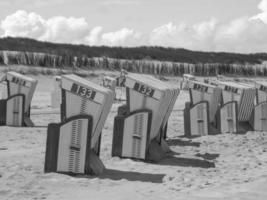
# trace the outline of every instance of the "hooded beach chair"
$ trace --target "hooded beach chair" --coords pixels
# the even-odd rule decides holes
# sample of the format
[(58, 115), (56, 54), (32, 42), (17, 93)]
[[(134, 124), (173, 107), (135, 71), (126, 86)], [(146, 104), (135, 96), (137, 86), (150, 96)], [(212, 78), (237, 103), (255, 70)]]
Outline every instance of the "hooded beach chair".
[(221, 132), (242, 132), (246, 131), (251, 130), (251, 126), (249, 124), (252, 112), (254, 108), (254, 103), (256, 95), (256, 89), (251, 85), (228, 81), (226, 82), (221, 81), (217, 81), (218, 87), (222, 89), (222, 101), (223, 103), (220, 110), (220, 114), (218, 119), (220, 122), (221, 129), (224, 130)]
[(116, 79), (108, 76), (105, 76), (103, 79), (103, 83), (102, 83), (104, 87), (111, 89), (113, 91), (115, 91), (116, 83)]
[(101, 132), (108, 114), (111, 108), (114, 97), (114, 91), (86, 80), (75, 75), (65, 75), (61, 77), (62, 98), (61, 109), (61, 123), (52, 123), (48, 125), (47, 138), (45, 165), (45, 172), (57, 172), (71, 174), (101, 174), (105, 167), (99, 157), (100, 151)]
[(255, 82), (256, 92), (256, 105), (255, 105), (251, 116), (250, 123), (253, 128), (253, 130), (258, 131), (267, 131), (267, 83), (265, 82)]
[(3, 81), (5, 81), (7, 85), (7, 99), (0, 100), (0, 125), (17, 126), (28, 126), (30, 127), (35, 126), (30, 118), (31, 103), (35, 89), (37, 84), (37, 80), (27, 76), (14, 72), (7, 72), (5, 76), (2, 77)]
[(118, 114), (115, 118), (114, 122), (112, 156), (116, 156), (129, 158), (133, 158), (145, 160), (152, 160), (156, 161), (162, 158), (168, 149), (164, 140), (167, 123), (170, 114), (179, 93), (179, 89), (171, 86), (151, 76), (146, 75), (134, 74), (131, 73), (126, 76), (125, 87), (126, 85), (126, 104), (118, 108)]
[(218, 133), (217, 126), (216, 114), (221, 102), (221, 89), (213, 85), (202, 82), (194, 81), (189, 81), (188, 83), (190, 98), (190, 102), (185, 102), (184, 117), (184, 127), (185, 135), (190, 137), (191, 136), (201, 136)]

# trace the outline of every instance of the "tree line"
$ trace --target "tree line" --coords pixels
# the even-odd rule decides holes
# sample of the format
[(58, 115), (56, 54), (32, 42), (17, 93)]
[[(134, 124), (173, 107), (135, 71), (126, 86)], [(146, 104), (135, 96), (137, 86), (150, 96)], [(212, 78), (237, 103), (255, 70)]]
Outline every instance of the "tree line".
[(267, 60), (267, 53), (244, 54), (220, 52), (213, 52), (191, 51), (186, 49), (180, 48), (167, 48), (154, 46), (150, 47), (149, 46), (133, 47), (118, 47), (96, 46), (77, 45), (67, 44), (60, 44), (47, 42), (43, 42), (31, 39), (25, 38), (18, 38), (7, 37), (3, 38), (0, 38), (0, 50), (16, 51), (29, 52), (35, 52), (55, 55), (64, 57), (64, 59), (76, 57), (83, 58), (105, 57), (117, 59), (136, 60), (151, 60), (164, 61), (195, 64), (204, 63), (236, 64), (260, 64), (263, 60)]

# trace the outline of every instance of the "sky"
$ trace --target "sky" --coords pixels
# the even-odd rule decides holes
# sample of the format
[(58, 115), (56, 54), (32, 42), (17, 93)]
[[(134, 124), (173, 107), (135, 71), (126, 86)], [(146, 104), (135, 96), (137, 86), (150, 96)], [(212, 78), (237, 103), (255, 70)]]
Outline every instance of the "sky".
[(158, 46), (182, 48), (205, 51), (224, 51), (242, 53), (267, 52), (267, 0), (0, 0), (0, 37), (10, 36), (19, 37), (27, 37), (49, 42), (80, 44), (91, 45), (126, 46), (130, 47), (139, 46)]

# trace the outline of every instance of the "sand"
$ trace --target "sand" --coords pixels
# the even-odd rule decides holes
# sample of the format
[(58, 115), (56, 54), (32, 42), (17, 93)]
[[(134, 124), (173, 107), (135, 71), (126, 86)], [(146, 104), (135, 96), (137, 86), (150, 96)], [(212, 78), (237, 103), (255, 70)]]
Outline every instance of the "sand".
[[(50, 108), (50, 93), (52, 89), (52, 77), (38, 76), (39, 82), (32, 104), (32, 118), (37, 127), (32, 128), (0, 127), (0, 199), (22, 200), (27, 199), (90, 199), (122, 199), (136, 200), (143, 199), (182, 199), (214, 200), (225, 199), (241, 200), (248, 199), (258, 199), (263, 200), (267, 199), (267, 132), (248, 132), (244, 134), (229, 134), (210, 136), (188, 139), (183, 137), (183, 109), (185, 101), (188, 101), (189, 95), (183, 90), (179, 96), (169, 120), (168, 137), (167, 141), (172, 151), (167, 157), (158, 163), (151, 163), (111, 157), (111, 151), (113, 122), (117, 107), (122, 103), (115, 103), (104, 126), (102, 139), (101, 158), (107, 169), (100, 177), (88, 176), (73, 177), (66, 175), (54, 173), (44, 174), (44, 164), (47, 124), (59, 121), (59, 109)], [(179, 84), (175, 80), (172, 84)]]

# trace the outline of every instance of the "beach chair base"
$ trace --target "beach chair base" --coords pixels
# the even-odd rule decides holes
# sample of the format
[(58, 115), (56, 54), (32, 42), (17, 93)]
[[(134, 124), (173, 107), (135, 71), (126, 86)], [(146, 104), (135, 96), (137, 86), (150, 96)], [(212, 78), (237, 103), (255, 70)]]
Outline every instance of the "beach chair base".
[(92, 116), (86, 115), (78, 115), (69, 118), (64, 122), (58, 124), (54, 123), (48, 125), (47, 138), (46, 148), (45, 165), (44, 170), (46, 173), (51, 172), (55, 172), (68, 174), (72, 175), (83, 174), (98, 175), (102, 173), (105, 169), (104, 165), (97, 154), (99, 154), (100, 146), (99, 142), (94, 148), (91, 148), (91, 139), (93, 120)]

